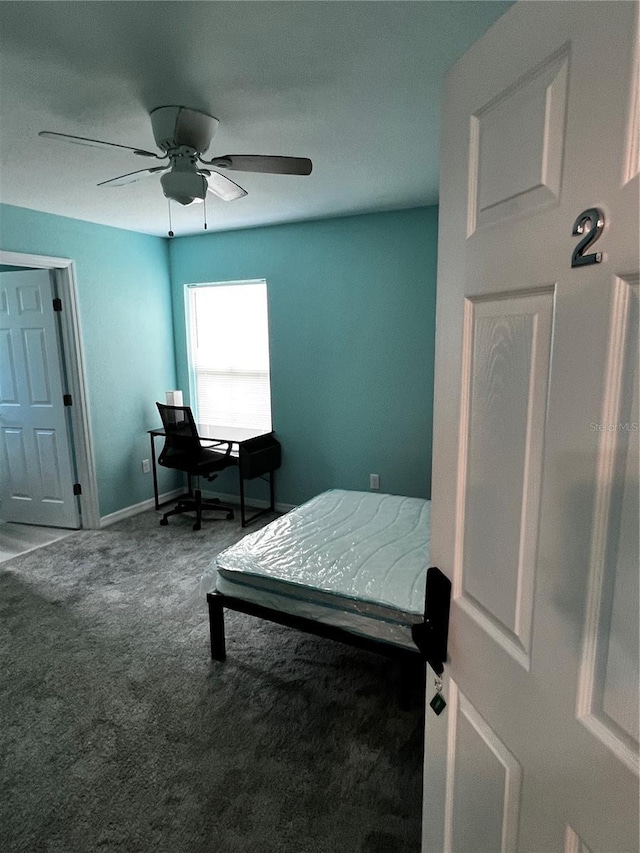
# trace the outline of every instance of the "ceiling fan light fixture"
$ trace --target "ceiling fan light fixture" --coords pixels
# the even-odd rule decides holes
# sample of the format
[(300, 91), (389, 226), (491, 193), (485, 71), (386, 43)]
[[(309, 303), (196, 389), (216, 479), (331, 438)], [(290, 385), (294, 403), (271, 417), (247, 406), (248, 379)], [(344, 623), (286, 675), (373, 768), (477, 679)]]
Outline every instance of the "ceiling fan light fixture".
[(200, 202), (204, 200), (208, 190), (208, 186), (206, 177), (196, 172), (184, 171), (172, 171), (166, 173), (161, 176), (161, 182), (164, 194), (166, 197), (186, 206), (196, 201)]

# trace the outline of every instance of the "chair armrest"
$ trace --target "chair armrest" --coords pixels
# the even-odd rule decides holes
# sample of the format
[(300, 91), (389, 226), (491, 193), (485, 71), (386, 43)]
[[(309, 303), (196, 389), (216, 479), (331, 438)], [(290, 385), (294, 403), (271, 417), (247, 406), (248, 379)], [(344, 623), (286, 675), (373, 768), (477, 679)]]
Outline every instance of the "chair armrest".
[(206, 449), (212, 449), (226, 445), (226, 449), (224, 452), (224, 456), (226, 457), (230, 456), (232, 448), (233, 442), (229, 441), (216, 440), (212, 439), (204, 439), (200, 438), (200, 443)]

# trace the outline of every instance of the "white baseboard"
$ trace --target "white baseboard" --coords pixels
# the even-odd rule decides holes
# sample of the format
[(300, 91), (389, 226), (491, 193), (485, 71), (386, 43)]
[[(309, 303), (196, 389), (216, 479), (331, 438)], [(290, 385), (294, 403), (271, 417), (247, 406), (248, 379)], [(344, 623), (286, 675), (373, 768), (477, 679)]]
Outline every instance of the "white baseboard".
[[(132, 517), (140, 513), (154, 508), (155, 504), (154, 497), (136, 504), (109, 514), (100, 518), (100, 529), (104, 528), (127, 518)], [(185, 489), (182, 487), (160, 495), (159, 498), (160, 504), (184, 494)]]
[[(231, 504), (239, 507), (239, 495), (215, 492), (202, 490), (203, 497), (210, 498), (218, 498), (221, 502)], [(269, 507), (269, 501), (245, 496), (245, 505), (250, 515), (250, 508), (262, 509)], [(279, 502), (275, 502), (275, 511), (285, 513), (293, 509), (297, 505)]]
[[(109, 514), (100, 518), (100, 529), (104, 528), (125, 519), (154, 508), (155, 504), (154, 498), (150, 498), (137, 504), (130, 506)], [(203, 498), (218, 498), (221, 502), (239, 506), (239, 496), (235, 495), (215, 492), (203, 491)], [(183, 495), (185, 491), (184, 487), (159, 495), (159, 500), (161, 504)], [(258, 509), (269, 507), (269, 501), (250, 498), (246, 500), (246, 506)], [(295, 505), (285, 503), (275, 502), (275, 511), (286, 513), (293, 509)]]

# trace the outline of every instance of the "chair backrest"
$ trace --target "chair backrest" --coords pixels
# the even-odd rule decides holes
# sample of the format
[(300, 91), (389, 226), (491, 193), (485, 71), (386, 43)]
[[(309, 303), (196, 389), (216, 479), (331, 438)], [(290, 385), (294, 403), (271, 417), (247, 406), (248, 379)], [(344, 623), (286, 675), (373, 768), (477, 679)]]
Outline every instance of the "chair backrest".
[(190, 406), (173, 406), (156, 403), (162, 421), (165, 434), (165, 443), (158, 459), (159, 464), (168, 467), (185, 468), (182, 466), (187, 466), (200, 455), (202, 450), (195, 421)]

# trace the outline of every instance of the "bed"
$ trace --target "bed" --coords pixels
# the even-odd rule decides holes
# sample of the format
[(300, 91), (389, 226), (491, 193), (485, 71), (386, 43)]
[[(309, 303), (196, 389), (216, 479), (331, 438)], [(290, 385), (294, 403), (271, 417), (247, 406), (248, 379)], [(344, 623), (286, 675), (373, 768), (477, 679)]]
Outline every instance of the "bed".
[(208, 599), (212, 659), (226, 659), (224, 609), (235, 610), (392, 657), (411, 665), (426, 660), (439, 675), (446, 657), (446, 633), (448, 622), (450, 582), (436, 567), (428, 567), (431, 501), (401, 496), (334, 489), (321, 494), (236, 543), (219, 555), (215, 565), (205, 572), (202, 582)]

